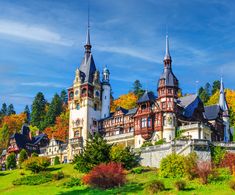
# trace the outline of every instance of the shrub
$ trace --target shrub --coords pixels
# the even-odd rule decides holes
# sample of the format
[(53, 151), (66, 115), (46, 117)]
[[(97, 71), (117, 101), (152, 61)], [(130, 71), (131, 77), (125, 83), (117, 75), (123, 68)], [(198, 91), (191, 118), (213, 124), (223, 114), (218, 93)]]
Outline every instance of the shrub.
[(218, 169), (213, 169), (211, 174), (208, 177), (208, 182), (211, 183), (216, 182), (214, 183), (222, 182), (226, 180), (232, 179), (231, 178), (231, 174), (229, 168), (216, 168)]
[(105, 189), (112, 188), (114, 187), (123, 185), (126, 181), (126, 179), (124, 171), (121, 164), (119, 163), (111, 162), (107, 164), (105, 164), (103, 163), (93, 168), (88, 174), (83, 177), (83, 181), (84, 183), (96, 188)]
[(76, 186), (80, 186), (81, 184), (81, 179), (79, 178), (72, 177), (70, 180), (70, 181), (64, 183), (63, 186), (67, 188), (68, 188)]
[(64, 174), (63, 171), (60, 171), (54, 174), (53, 175), (53, 180), (59, 180), (63, 178), (64, 178)]
[(89, 140), (88, 139), (87, 144), (82, 154), (75, 156), (74, 162), (75, 164), (75, 169), (79, 170), (81, 172), (85, 172), (85, 173), (89, 172), (92, 168), (101, 163), (106, 163), (110, 162), (110, 152), (112, 145), (107, 144), (107, 142), (103, 137), (98, 134), (97, 134)]
[(161, 160), (160, 167), (160, 173), (162, 177), (176, 178), (183, 177), (186, 175), (185, 170), (185, 160), (184, 156), (179, 155), (175, 154), (170, 154)]
[(157, 141), (156, 140), (155, 145), (160, 145), (166, 142), (162, 139), (161, 139)]
[(203, 184), (207, 184), (208, 182), (208, 178), (209, 176), (212, 172), (212, 167), (210, 162), (206, 161), (201, 161), (197, 163), (196, 172), (198, 176), (201, 180), (202, 185)]
[(229, 185), (231, 189), (235, 191), (235, 180), (231, 180), (233, 181), (230, 181)]
[(186, 186), (186, 182), (182, 180), (179, 180), (175, 182), (174, 185), (177, 191), (179, 191), (184, 190)]
[(188, 156), (184, 157), (184, 161), (185, 173), (186, 177), (191, 180), (192, 179), (196, 177), (195, 169), (197, 165), (197, 160), (198, 158), (196, 153), (194, 151), (192, 154), (191, 152)]
[(31, 157), (38, 157), (38, 154), (35, 152), (34, 151), (31, 155)]
[(38, 174), (29, 176), (25, 176), (21, 178), (17, 179), (12, 182), (14, 186), (15, 185), (38, 185), (49, 182), (50, 181), (52, 181), (52, 174), (48, 173), (42, 173)]
[(149, 141), (146, 141), (142, 144), (141, 148), (143, 147), (147, 147), (152, 146), (154, 145)]
[(124, 168), (128, 170), (138, 165), (139, 163), (139, 158), (140, 160), (139, 154), (134, 153), (131, 149), (130, 147), (124, 147), (120, 145), (115, 145), (111, 147), (110, 155), (111, 161), (119, 163), (123, 163), (121, 164), (125, 167)]
[(224, 157), (226, 152), (226, 150), (219, 146), (213, 146), (209, 149), (211, 149), (211, 153), (212, 161), (216, 167), (217, 166), (220, 164)]
[(41, 171), (45, 171), (46, 169), (50, 164), (50, 159), (46, 157), (32, 157), (28, 158), (25, 162), (24, 160), (23, 166), (25, 169), (30, 170), (34, 173), (39, 173)]
[(159, 180), (156, 180), (152, 181), (146, 184), (145, 189), (146, 193), (151, 194), (155, 194), (161, 191), (165, 190), (165, 186), (163, 182)]
[(6, 165), (7, 169), (12, 169), (16, 168), (16, 157), (14, 153), (12, 153), (7, 157), (6, 161)]
[(60, 164), (60, 161), (58, 156), (57, 155), (54, 159), (54, 165), (56, 165)]
[(19, 166), (21, 167), (22, 164), (28, 157), (27, 153), (25, 149), (22, 149), (19, 154)]
[(227, 152), (224, 156), (223, 160), (220, 162), (220, 167), (227, 167), (229, 168), (231, 173), (233, 173), (233, 168), (235, 165), (235, 154), (233, 153), (231, 153)]
[(137, 167), (135, 168), (134, 168), (130, 171), (135, 174), (140, 174), (146, 171), (146, 168), (144, 167)]

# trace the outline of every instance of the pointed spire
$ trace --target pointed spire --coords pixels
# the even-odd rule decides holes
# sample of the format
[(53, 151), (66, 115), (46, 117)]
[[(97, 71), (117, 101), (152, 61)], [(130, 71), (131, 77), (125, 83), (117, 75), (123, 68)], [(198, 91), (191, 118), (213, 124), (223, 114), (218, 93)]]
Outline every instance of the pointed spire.
[(225, 96), (224, 87), (223, 80), (221, 76), (220, 89), (219, 104), (219, 105), (223, 111), (228, 111), (228, 108)]
[(89, 0), (88, 3), (88, 9), (87, 24), (87, 32), (86, 39), (86, 43), (84, 47), (85, 47), (85, 51), (86, 53), (90, 53), (91, 51), (92, 45), (91, 47), (90, 36), (90, 9)]
[(168, 33), (166, 36), (166, 51), (165, 55), (164, 60), (171, 60), (171, 58), (169, 50), (169, 44)]

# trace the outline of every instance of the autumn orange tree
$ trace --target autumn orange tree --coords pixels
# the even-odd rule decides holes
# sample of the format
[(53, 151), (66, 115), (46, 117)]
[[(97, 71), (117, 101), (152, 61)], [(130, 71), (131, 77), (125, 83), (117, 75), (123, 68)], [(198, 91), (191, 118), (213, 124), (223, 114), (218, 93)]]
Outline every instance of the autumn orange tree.
[(56, 118), (56, 121), (54, 126), (47, 127), (44, 131), (48, 136), (50, 140), (53, 137), (58, 140), (64, 141), (68, 138), (69, 122), (69, 113), (66, 109), (66, 111), (61, 114), (61, 115)]
[(120, 97), (116, 99), (111, 102), (111, 112), (114, 112), (117, 107), (122, 107), (126, 109), (131, 109), (135, 107), (136, 105), (136, 103), (138, 99), (137, 95), (136, 95), (132, 92), (125, 94), (120, 96)]

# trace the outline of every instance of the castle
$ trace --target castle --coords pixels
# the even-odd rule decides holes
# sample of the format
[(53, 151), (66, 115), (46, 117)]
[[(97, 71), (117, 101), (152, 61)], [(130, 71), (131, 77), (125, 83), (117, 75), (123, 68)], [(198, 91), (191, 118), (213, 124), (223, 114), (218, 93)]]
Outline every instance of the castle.
[(137, 107), (131, 110), (127, 110), (121, 107), (117, 108), (115, 112), (110, 113), (110, 98), (111, 94), (110, 77), (110, 72), (106, 66), (102, 72), (102, 80), (100, 77), (100, 73), (96, 68), (91, 50), (92, 46), (90, 40), (90, 31), (88, 26), (86, 40), (84, 57), (79, 68), (76, 69), (73, 84), (68, 90), (68, 105), (70, 113), (69, 126), (68, 160), (71, 160), (75, 154), (79, 154), (85, 146), (89, 135), (98, 132), (102, 134), (109, 143), (116, 143), (135, 148), (139, 148), (146, 141), (154, 143), (157, 141), (162, 140), (166, 142), (170, 142), (178, 136), (189, 139), (202, 139), (212, 141), (222, 141), (226, 142), (230, 141), (231, 132), (229, 125), (229, 119), (228, 108), (225, 97), (223, 81), (221, 80), (220, 96), (218, 104), (210, 106), (204, 106), (203, 103), (197, 95), (190, 95), (183, 97), (178, 97), (179, 86), (179, 82), (172, 69), (172, 59), (170, 53), (168, 36), (166, 36), (166, 50), (164, 58), (164, 68), (157, 84), (157, 96), (147, 90), (137, 102)]

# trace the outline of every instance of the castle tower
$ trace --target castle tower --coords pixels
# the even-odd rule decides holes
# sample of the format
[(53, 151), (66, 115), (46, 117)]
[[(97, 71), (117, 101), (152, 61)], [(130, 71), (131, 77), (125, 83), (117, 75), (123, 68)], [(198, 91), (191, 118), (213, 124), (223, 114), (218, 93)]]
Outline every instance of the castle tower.
[(101, 118), (104, 118), (109, 117), (110, 113), (110, 103), (111, 89), (110, 85), (109, 80), (110, 73), (107, 67), (106, 66), (103, 70), (102, 87), (102, 105), (101, 114)]
[(78, 154), (84, 147), (89, 136), (89, 134), (93, 134), (94, 132), (98, 131), (98, 121), (101, 117), (101, 89), (100, 74), (97, 70), (95, 65), (91, 51), (92, 47), (90, 41), (90, 30), (88, 25), (86, 40), (86, 44), (84, 45), (85, 51), (84, 56), (79, 68), (76, 69), (74, 82), (72, 87), (68, 89), (68, 93), (69, 97), (68, 102), (70, 114), (69, 125), (69, 146), (68, 159), (71, 160), (75, 154)]
[(227, 104), (224, 90), (224, 86), (222, 78), (221, 79), (220, 88), (219, 105), (223, 112), (223, 116), (224, 132), (224, 140), (225, 142), (229, 142), (230, 140), (230, 133), (229, 116), (229, 110)]
[(178, 79), (177, 79), (172, 71), (172, 62), (170, 53), (169, 48), (169, 43), (168, 34), (166, 37), (166, 51), (164, 59), (164, 69), (162, 74), (160, 77), (158, 84), (158, 103), (160, 108), (162, 112), (162, 125), (163, 137), (166, 141), (170, 141), (174, 139), (175, 135), (176, 119), (176, 112), (177, 106), (176, 104), (178, 96)]

